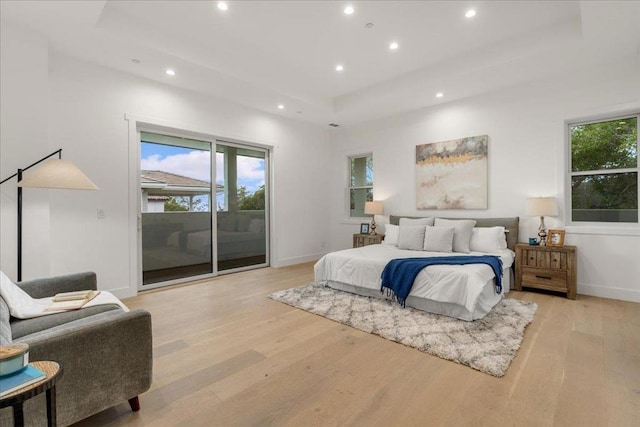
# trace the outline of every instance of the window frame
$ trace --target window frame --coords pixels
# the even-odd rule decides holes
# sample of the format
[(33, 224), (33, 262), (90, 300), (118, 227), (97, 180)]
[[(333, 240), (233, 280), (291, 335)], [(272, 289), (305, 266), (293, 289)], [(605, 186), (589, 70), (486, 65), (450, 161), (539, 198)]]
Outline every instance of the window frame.
[[(373, 196), (375, 174), (373, 171), (374, 157), (372, 152), (366, 152), (351, 155), (347, 155), (347, 180), (346, 203), (346, 215), (348, 219), (356, 219), (360, 220), (364, 218), (369, 220), (373, 215), (364, 214), (361, 216), (351, 216), (351, 191), (359, 189), (370, 189)], [(353, 160), (359, 158), (367, 158), (370, 157), (373, 164), (372, 167), (372, 178), (371, 185), (362, 185), (358, 186), (352, 185), (352, 172), (351, 165)]]
[[(637, 133), (636, 150), (640, 150), (640, 111), (634, 110), (599, 115), (565, 121), (565, 143), (567, 159), (565, 163), (566, 167), (565, 180), (565, 202), (566, 222), (568, 231), (579, 233), (584, 232), (591, 234), (618, 234), (622, 229), (630, 230), (632, 235), (640, 235), (640, 215), (637, 222), (616, 222), (594, 221), (577, 221), (573, 220), (572, 187), (572, 178), (575, 176), (629, 173), (636, 173), (637, 179), (638, 206), (640, 210), (640, 154), (636, 158), (636, 164), (635, 168), (604, 169), (584, 171), (573, 171), (572, 140), (571, 128), (580, 125), (585, 125), (616, 120), (636, 118)], [(627, 235), (623, 231), (622, 235)]]

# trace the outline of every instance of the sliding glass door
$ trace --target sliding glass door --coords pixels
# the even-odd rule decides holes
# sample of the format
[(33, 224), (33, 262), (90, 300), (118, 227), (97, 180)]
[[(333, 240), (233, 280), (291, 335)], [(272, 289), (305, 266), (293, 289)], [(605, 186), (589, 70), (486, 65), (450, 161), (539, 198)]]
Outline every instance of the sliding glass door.
[(141, 136), (141, 161), (140, 166), (142, 289), (185, 281), (192, 277), (212, 275), (265, 266), (269, 264), (268, 243), (268, 184), (269, 158), (267, 150), (247, 145), (223, 141), (208, 141), (185, 138), (142, 131)]
[(267, 151), (241, 145), (218, 141), (216, 147), (216, 181), (217, 191), (216, 195), (217, 215), (217, 268), (220, 272), (268, 264), (268, 155)]
[(201, 275), (213, 273), (212, 226), (211, 194), (212, 160), (210, 142), (150, 133), (141, 131), (141, 166), (140, 170), (142, 254), (143, 286)]

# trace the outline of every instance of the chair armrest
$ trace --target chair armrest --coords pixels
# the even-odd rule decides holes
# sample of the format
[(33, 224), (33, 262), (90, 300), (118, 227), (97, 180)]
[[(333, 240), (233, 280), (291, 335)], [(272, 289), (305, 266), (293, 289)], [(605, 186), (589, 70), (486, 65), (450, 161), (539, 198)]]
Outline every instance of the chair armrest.
[(27, 281), (18, 282), (17, 285), (33, 298), (41, 298), (53, 296), (58, 293), (85, 290), (97, 290), (97, 281), (96, 274), (92, 272), (84, 272), (80, 273), (70, 274), (47, 278), (35, 279)]

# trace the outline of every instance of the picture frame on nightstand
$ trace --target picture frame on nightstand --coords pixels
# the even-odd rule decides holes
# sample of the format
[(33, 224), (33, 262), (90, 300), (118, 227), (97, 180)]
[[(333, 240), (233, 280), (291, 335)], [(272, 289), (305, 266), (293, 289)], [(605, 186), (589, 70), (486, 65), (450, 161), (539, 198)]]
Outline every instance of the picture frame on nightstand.
[(562, 247), (564, 246), (565, 234), (565, 230), (551, 230), (551, 228), (548, 232), (547, 246), (558, 247)]
[(360, 233), (363, 234), (368, 234), (370, 229), (369, 228), (369, 223), (361, 223), (360, 226)]

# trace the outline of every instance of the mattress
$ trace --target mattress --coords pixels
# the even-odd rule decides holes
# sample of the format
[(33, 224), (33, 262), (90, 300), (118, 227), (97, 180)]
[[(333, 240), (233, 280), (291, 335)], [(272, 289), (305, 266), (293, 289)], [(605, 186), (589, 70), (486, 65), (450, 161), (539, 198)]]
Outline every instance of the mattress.
[[(501, 257), (503, 268), (502, 292), (497, 292), (495, 288), (495, 276), (491, 267), (485, 264), (451, 265), (436, 265), (423, 269), (416, 278), (405, 305), (422, 310), (470, 321), (482, 318), (501, 300), (510, 287), (511, 281), (511, 267), (515, 258), (512, 250), (504, 249), (497, 253), (489, 254)], [(387, 298), (387, 294), (380, 291), (382, 270), (391, 259), (398, 258), (462, 255), (447, 253), (403, 250), (391, 245), (370, 245), (362, 247), (334, 252), (323, 256), (314, 266), (315, 280), (325, 282), (332, 288), (378, 298)], [(471, 252), (469, 256), (486, 255), (487, 253)]]

